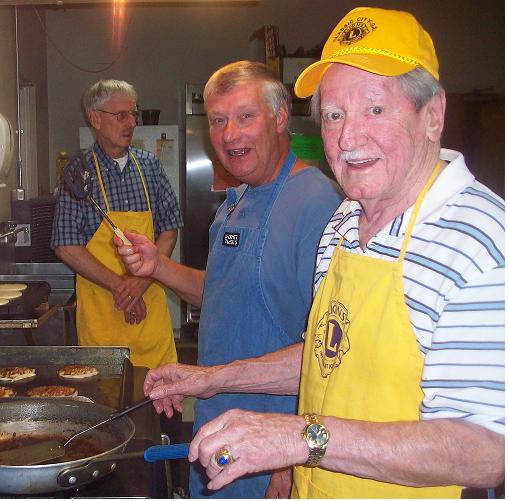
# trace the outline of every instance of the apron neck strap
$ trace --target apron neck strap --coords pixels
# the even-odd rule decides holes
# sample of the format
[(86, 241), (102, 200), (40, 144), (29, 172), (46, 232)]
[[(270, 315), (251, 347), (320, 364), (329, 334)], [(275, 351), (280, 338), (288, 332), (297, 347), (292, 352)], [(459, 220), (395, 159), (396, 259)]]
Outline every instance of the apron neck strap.
[[(106, 211), (108, 212), (110, 211), (109, 204), (104, 185), (98, 161), (96, 154), (94, 150), (92, 150), (92, 153), (101, 191), (106, 205)], [(136, 166), (138, 172), (143, 186), (147, 203), (148, 210), (151, 211), (150, 199), (144, 177), (141, 171), (140, 166), (134, 154), (130, 150), (129, 152), (130, 156)]]
[(106, 212), (110, 212), (109, 203), (106, 194), (104, 186), (100, 169), (97, 157), (95, 151), (92, 150), (93, 157), (96, 171), (98, 178), (100, 187), (102, 192), (106, 207)]
[(436, 164), (431, 175), (419, 195), (417, 199), (407, 227), (404, 239), (399, 257), (399, 261), (402, 261), (404, 258), (411, 234), (415, 224), (419, 212), (426, 195), (439, 173), (441, 164), (441, 160), (439, 158)]
[(143, 185), (144, 190), (148, 208), (149, 212), (151, 209), (150, 199), (144, 177), (142, 174), (140, 166), (137, 159), (133, 153), (134, 152), (130, 151), (130, 156), (135, 164), (137, 168), (139, 175)]

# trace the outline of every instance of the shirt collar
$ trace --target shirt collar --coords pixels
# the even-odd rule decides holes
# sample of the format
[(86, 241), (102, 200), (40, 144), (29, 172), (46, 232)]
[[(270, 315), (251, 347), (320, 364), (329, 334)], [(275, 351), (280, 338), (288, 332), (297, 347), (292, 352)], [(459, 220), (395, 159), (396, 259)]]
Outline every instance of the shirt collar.
[[(423, 221), (429, 222), (438, 220), (446, 206), (452, 198), (460, 193), (473, 182), (474, 177), (467, 167), (463, 155), (459, 152), (447, 149), (440, 149), (440, 159), (449, 163), (440, 173), (427, 193), (419, 212), (416, 223)], [(350, 242), (359, 240), (359, 220), (362, 210), (360, 202), (346, 198), (339, 207), (332, 218), (333, 227), (336, 232)], [(402, 214), (398, 216), (379, 231), (377, 235), (396, 237), (405, 233), (414, 205), (412, 205)]]
[[(97, 141), (93, 144), (93, 148), (97, 156), (98, 161), (100, 166), (109, 169), (119, 169), (117, 162), (106, 154), (102, 148)], [(130, 161), (130, 156), (131, 148), (130, 145), (127, 149), (127, 152), (129, 155), (125, 168), (128, 168)]]

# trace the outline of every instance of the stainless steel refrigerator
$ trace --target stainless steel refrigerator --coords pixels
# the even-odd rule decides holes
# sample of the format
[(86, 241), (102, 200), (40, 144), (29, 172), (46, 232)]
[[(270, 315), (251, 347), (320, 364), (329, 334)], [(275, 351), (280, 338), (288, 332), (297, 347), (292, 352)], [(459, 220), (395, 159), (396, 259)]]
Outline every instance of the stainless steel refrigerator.
[[(208, 251), (208, 231), (218, 208), (225, 199), (225, 191), (220, 188), (221, 166), (210, 143), (208, 125), (203, 103), (203, 84), (186, 84), (185, 119), (185, 156), (182, 192), (184, 219), (182, 262), (187, 265), (205, 270)], [(324, 157), (320, 131), (310, 117), (308, 111), (308, 102), (293, 102), (293, 114), (290, 118), (289, 125), (292, 147), (298, 156), (321, 168), (326, 174), (332, 176)], [(199, 322), (199, 310), (189, 305), (183, 305), (184, 310), (183, 315), (187, 324), (195, 324)]]

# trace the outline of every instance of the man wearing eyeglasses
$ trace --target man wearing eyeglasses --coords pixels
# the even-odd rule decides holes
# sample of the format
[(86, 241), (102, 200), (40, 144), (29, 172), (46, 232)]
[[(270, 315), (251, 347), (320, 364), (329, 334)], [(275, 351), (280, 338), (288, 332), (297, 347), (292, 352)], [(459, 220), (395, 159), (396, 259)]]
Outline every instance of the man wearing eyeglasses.
[[(76, 292), (77, 300), (76, 321), (79, 344), (89, 346), (129, 346), (132, 364), (151, 368), (177, 360), (171, 320), (163, 287), (152, 280), (136, 277), (127, 272), (112, 245), (112, 229), (87, 200), (77, 200), (63, 185), (58, 194), (53, 228), (52, 243), (56, 255), (77, 273)], [(128, 82), (115, 80), (96, 81), (85, 93), (82, 100), (84, 114), (95, 135), (95, 144), (83, 153), (89, 178), (89, 192), (118, 228), (135, 228), (137, 232), (148, 236), (166, 256), (170, 256), (177, 241), (178, 230), (183, 224), (177, 199), (156, 155), (131, 146), (132, 139), (138, 116), (136, 90)], [(67, 165), (65, 169), (73, 169), (79, 180), (83, 166), (76, 160)]]

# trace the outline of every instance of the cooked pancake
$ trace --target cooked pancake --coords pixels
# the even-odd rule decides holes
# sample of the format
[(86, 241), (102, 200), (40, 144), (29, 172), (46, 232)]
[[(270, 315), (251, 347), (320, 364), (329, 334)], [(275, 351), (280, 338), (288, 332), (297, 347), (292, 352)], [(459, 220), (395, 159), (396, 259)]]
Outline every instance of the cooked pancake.
[(0, 290), (0, 299), (14, 299), (18, 298), (22, 296), (22, 292), (10, 290)]
[(0, 298), (0, 306), (8, 305), (7, 304), (11, 301), (8, 299)]
[(0, 386), (0, 398), (6, 398), (13, 397), (16, 395), (16, 391), (13, 389), (8, 387), (2, 386)]
[(36, 373), (35, 369), (27, 367), (20, 367), (17, 366), (13, 367), (6, 367), (0, 368), (0, 381), (9, 382), (14, 382), (31, 378), (35, 377)]
[(48, 386), (40, 386), (31, 388), (27, 391), (27, 395), (31, 397), (71, 397), (79, 395), (77, 389), (69, 386), (50, 385)]
[(93, 377), (99, 374), (99, 371), (94, 366), (86, 365), (75, 365), (62, 366), (58, 371), (58, 375), (62, 378), (67, 379), (85, 379)]
[(23, 283), (0, 283), (0, 291), (21, 291), (25, 290), (28, 286), (27, 284)]

